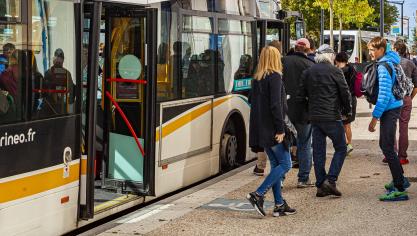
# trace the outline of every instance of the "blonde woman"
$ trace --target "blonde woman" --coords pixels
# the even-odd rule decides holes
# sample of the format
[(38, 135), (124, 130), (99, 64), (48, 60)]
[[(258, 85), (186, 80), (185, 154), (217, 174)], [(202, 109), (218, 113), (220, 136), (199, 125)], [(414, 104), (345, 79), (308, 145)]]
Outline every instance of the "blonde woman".
[(282, 70), (281, 56), (277, 48), (269, 46), (262, 50), (260, 57), (258, 66), (252, 86), (250, 99), (251, 105), (249, 142), (250, 147), (258, 152), (264, 150), (268, 156), (270, 161), (271, 169), (270, 173), (256, 191), (248, 194), (247, 198), (261, 216), (267, 215), (263, 209), (264, 197), (268, 190), (272, 188), (275, 202), (275, 206), (273, 212), (273, 216), (282, 216), (295, 213), (295, 209), (290, 208), (281, 195), (281, 179), (291, 168), (291, 159), (288, 146), (284, 145), (285, 129), (284, 119), (286, 110), (286, 96), (281, 76)]

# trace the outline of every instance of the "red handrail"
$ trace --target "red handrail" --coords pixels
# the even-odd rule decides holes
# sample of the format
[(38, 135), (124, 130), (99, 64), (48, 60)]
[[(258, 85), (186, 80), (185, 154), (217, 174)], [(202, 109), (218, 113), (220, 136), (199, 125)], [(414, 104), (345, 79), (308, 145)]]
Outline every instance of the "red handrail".
[(136, 143), (141, 152), (143, 157), (145, 156), (145, 153), (143, 148), (139, 141), (139, 140), (132, 126), (124, 113), (118, 104), (109, 92), (106, 91), (106, 95), (111, 101), (118, 111), (122, 117), (125, 123), (128, 127), (131, 133), (134, 137)]
[(106, 80), (109, 82), (119, 82), (130, 83), (143, 84), (147, 84), (147, 81), (145, 80), (132, 80), (128, 79), (114, 78), (110, 78)]
[(32, 92), (43, 93), (67, 93), (68, 91), (66, 89), (62, 90), (45, 89), (33, 89)]

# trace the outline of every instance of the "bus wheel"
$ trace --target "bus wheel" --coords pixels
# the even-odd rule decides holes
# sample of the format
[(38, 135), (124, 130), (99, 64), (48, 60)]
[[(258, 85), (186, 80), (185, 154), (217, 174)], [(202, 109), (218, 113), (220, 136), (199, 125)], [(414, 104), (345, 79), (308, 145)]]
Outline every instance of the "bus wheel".
[(221, 159), (222, 171), (226, 171), (236, 166), (238, 150), (238, 140), (236, 136), (232, 134), (226, 133), (225, 133), (222, 138), (221, 149)]

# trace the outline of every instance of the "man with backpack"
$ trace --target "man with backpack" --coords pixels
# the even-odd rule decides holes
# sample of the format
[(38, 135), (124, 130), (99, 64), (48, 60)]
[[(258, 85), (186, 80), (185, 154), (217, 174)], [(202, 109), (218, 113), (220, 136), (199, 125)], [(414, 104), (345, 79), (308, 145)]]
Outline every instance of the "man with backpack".
[(398, 156), (402, 165), (409, 163), (408, 159), (407, 150), (409, 145), (408, 134), (408, 124), (410, 120), (412, 108), (412, 101), (414, 97), (417, 93), (417, 68), (411, 60), (407, 59), (407, 46), (402, 40), (398, 40), (394, 45), (394, 50), (400, 55), (401, 59), (400, 63), (405, 75), (409, 81), (413, 83), (413, 88), (403, 99), (403, 106), (400, 113), (399, 124), (399, 129), (398, 152)]
[(398, 54), (390, 50), (390, 47), (386, 40), (381, 37), (374, 37), (368, 44), (369, 54), (372, 60), (376, 62), (368, 66), (365, 70), (365, 74), (363, 78), (362, 89), (368, 101), (376, 105), (372, 114), (372, 119), (367, 130), (371, 132), (375, 132), (375, 128), (379, 119), (380, 123), (380, 137), (379, 144), (382, 151), (387, 160), (392, 175), (393, 181), (385, 185), (387, 192), (378, 198), (382, 201), (397, 201), (408, 200), (408, 195), (405, 189), (410, 186), (407, 180), (403, 175), (403, 170), (398, 157), (394, 149), (397, 122), (399, 118), (401, 109), (403, 102), (401, 98), (395, 97), (394, 93), (396, 80), (399, 80), (396, 67), (398, 67), (400, 60)]

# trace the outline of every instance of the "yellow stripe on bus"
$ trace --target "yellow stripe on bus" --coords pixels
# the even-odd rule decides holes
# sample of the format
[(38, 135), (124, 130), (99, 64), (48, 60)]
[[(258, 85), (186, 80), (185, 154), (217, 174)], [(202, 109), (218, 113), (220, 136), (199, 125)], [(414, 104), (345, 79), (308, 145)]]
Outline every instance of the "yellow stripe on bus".
[(43, 173), (37, 174), (3, 183), (0, 183), (0, 203), (3, 203), (19, 199), (54, 189), (73, 182), (79, 180), (79, 163), (70, 166), (69, 175), (66, 179), (63, 176), (63, 168), (60, 168)]
[[(209, 103), (180, 117), (162, 128), (162, 138), (164, 138), (178, 129), (184, 126), (202, 115), (207, 112), (211, 110), (211, 103)], [(231, 96), (229, 96), (218, 100), (213, 102), (213, 108), (225, 102), (231, 98)], [(159, 129), (156, 133), (156, 141), (159, 141), (159, 134), (160, 136)]]
[(87, 175), (87, 159), (81, 159), (81, 175)]

